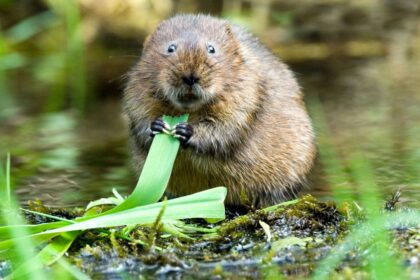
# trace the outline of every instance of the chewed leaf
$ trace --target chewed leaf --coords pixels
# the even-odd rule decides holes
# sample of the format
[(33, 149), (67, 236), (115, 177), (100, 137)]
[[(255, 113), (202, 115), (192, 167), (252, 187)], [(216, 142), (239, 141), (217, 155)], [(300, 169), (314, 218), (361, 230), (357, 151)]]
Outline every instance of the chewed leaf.
[(88, 210), (94, 207), (102, 205), (118, 205), (122, 203), (118, 198), (114, 197), (109, 197), (107, 198), (103, 198), (93, 201), (92, 201), (86, 206), (86, 210)]

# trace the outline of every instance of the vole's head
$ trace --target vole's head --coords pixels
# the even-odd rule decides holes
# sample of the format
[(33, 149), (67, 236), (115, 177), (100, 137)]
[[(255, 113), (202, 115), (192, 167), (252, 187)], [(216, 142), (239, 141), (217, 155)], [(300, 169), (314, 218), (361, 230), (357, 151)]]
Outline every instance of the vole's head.
[(237, 72), (242, 60), (237, 41), (228, 22), (208, 16), (200, 15), (180, 15), (167, 20), (161, 23), (153, 34), (146, 39), (141, 60), (139, 65), (138, 74), (144, 82), (150, 83), (150, 92), (157, 98), (169, 103), (174, 109), (184, 112), (192, 112), (198, 110), (207, 104), (215, 103), (224, 91), (228, 91), (233, 79), (237, 77)]

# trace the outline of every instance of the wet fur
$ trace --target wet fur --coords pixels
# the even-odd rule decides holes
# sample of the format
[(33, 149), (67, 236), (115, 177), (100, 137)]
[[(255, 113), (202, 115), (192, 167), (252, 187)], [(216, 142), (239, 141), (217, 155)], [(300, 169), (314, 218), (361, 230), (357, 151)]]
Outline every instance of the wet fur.
[[(123, 102), (124, 111), (130, 126), (130, 137), (137, 170), (141, 170), (151, 141), (149, 128), (152, 121), (165, 114), (178, 115), (188, 111), (190, 115), (189, 122), (194, 129), (189, 148), (180, 150), (176, 161), (168, 188), (171, 194), (179, 196), (218, 186), (226, 186), (228, 190), (227, 203), (231, 205), (240, 205), (242, 191), (257, 206), (266, 206), (295, 197), (312, 165), (315, 154), (313, 130), (303, 103), (300, 89), (291, 71), (255, 38), (244, 30), (223, 20), (203, 15), (180, 15), (162, 22), (154, 33), (147, 38), (141, 58), (129, 74)], [(199, 88), (194, 93), (201, 96), (200, 103), (190, 108), (180, 108), (173, 98), (186, 93), (178, 77), (191, 71), (200, 76)], [(177, 54), (170, 56), (164, 52), (171, 41), (183, 42)], [(205, 49), (207, 41), (215, 45), (217, 56), (209, 56)]]

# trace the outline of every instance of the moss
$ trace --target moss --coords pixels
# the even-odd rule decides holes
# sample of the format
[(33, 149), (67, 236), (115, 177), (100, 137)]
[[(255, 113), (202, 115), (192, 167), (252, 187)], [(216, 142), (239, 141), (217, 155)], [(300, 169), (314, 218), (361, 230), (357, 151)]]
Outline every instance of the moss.
[(320, 202), (310, 195), (305, 195), (298, 203), (283, 207), (277, 208), (276, 210), (269, 212), (262, 210), (258, 210), (226, 222), (221, 225), (219, 231), (219, 238), (233, 240), (244, 238), (251, 233), (252, 237), (257, 237), (261, 238), (264, 234), (258, 221), (263, 221), (269, 225), (275, 240), (277, 238), (288, 236), (292, 234), (299, 237), (327, 234), (325, 237), (330, 242), (336, 240), (339, 234), (346, 231), (348, 227), (346, 216), (333, 203), (327, 202)]
[[(52, 208), (44, 206), (40, 200), (28, 201), (28, 208), (29, 210), (47, 214), (58, 217), (68, 219), (73, 219), (81, 216), (85, 213), (83, 208)], [(38, 215), (30, 213), (25, 212), (25, 216), (29, 223), (37, 224), (55, 221), (55, 220)]]

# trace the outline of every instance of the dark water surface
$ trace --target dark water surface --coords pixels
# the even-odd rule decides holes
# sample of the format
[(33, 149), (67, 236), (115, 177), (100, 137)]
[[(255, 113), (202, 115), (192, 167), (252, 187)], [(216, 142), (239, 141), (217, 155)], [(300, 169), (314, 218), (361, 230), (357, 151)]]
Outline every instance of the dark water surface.
[[(359, 149), (372, 164), (378, 185), (386, 197), (398, 188), (402, 188), (402, 202), (407, 206), (420, 207), (419, 177), (420, 171), (420, 88), (419, 73), (420, 63), (407, 58), (403, 61), (399, 58), (397, 63), (389, 56), (364, 59), (337, 58), (326, 61), (319, 60), (296, 62), (291, 65), (302, 85), (307, 98), (307, 105), (311, 110), (313, 99), (320, 100), (323, 106), (332, 141), (345, 167), (348, 155)], [(119, 101), (113, 99), (100, 102), (83, 117), (78, 117), (70, 111), (33, 117), (26, 114), (9, 121), (0, 128), (0, 152), (10, 151), (12, 155), (12, 173), (17, 196), (23, 202), (39, 199), (49, 206), (83, 206), (91, 200), (111, 196), (111, 189), (116, 188), (121, 194), (128, 195), (135, 185), (137, 177), (131, 170), (126, 138), (127, 132), (121, 113)], [(309, 181), (310, 188), (306, 191), (324, 199), (331, 198), (331, 191), (323, 169), (322, 159), (318, 159)], [(355, 189), (357, 195), (362, 196), (364, 191)]]

